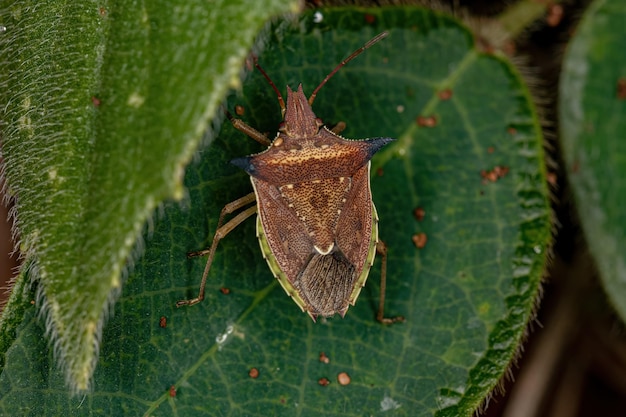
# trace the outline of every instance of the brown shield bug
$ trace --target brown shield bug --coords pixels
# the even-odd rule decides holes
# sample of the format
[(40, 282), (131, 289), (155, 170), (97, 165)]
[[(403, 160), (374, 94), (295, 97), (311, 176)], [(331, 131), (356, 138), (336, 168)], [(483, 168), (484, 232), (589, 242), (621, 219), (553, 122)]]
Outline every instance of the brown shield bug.
[[(209, 255), (197, 298), (179, 301), (176, 306), (193, 305), (203, 300), (206, 281), (219, 241), (247, 218), (257, 212), (257, 234), (263, 254), (271, 270), (289, 296), (314, 320), (320, 315), (326, 317), (339, 313), (343, 318), (350, 304), (354, 305), (362, 288), (365, 284), (377, 250), (382, 254), (381, 293), (377, 320), (386, 323), (402, 321), (403, 317), (387, 318), (383, 316), (386, 275), (386, 248), (378, 239), (378, 219), (370, 191), (370, 158), (393, 138), (376, 138), (360, 140), (347, 140), (338, 135), (345, 125), (341, 123), (329, 130), (315, 115), (311, 107), (318, 92), (339, 69), (375, 43), (387, 36), (387, 32), (383, 32), (355, 51), (330, 72), (307, 99), (300, 84), (295, 92), (288, 87), (286, 105), (280, 92), (270, 78), (255, 60), (255, 65), (276, 92), (283, 116), (283, 120), (273, 141), (227, 112), (228, 117), (235, 128), (268, 147), (264, 152), (230, 161), (250, 174), (254, 192), (228, 204), (222, 209), (214, 238), (209, 249), (188, 254), (192, 256)], [(223, 225), (224, 217), (252, 204), (229, 221)]]

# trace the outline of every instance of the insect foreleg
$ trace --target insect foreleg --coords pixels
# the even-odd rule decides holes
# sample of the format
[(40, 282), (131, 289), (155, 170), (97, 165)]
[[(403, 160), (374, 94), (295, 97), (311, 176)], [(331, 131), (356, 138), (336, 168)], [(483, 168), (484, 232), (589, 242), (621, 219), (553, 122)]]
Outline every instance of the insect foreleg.
[(248, 136), (254, 140), (265, 146), (270, 146), (271, 142), (265, 135), (254, 128), (250, 126), (240, 119), (235, 118), (229, 111), (225, 111), (226, 115), (232, 124), (234, 128), (240, 131)]
[(333, 133), (339, 135), (346, 127), (346, 123), (342, 121), (340, 121), (331, 129), (329, 130)]

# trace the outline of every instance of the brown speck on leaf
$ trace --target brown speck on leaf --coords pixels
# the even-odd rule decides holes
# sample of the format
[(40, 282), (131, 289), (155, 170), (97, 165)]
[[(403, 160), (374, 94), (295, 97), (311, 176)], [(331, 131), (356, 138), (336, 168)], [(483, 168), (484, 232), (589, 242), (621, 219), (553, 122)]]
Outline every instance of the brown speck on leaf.
[(425, 215), (425, 210), (421, 207), (417, 207), (413, 210), (413, 214), (416, 219), (416, 220), (421, 222), (424, 219)]
[(162, 328), (166, 328), (167, 326), (167, 318), (165, 316), (161, 316), (159, 322), (159, 326)]
[(507, 175), (509, 171), (509, 167), (505, 166), (496, 166), (490, 171), (483, 170), (479, 173), (483, 179), (483, 182), (494, 182), (503, 177)]
[(364, 16), (366, 23), (371, 24), (372, 24), (376, 21), (376, 17), (375, 16), (370, 14), (367, 14)]
[(448, 100), (452, 97), (453, 93), (451, 89), (447, 88), (449, 89), (442, 90), (438, 92), (438, 96), (440, 100)]
[(494, 175), (491, 171), (481, 170), (480, 174), (483, 179), (484, 180), (491, 181), (495, 181), (495, 179), (496, 179)]
[(173, 384), (169, 389), (169, 396), (172, 397), (176, 397), (177, 391), (175, 386)]
[(283, 397), (281, 397), (280, 400), (281, 404), (285, 404), (286, 402), (285, 398)]
[(626, 99), (626, 78), (623, 77), (618, 80), (617, 85), (617, 95), (618, 99), (622, 100)]
[(499, 178), (501, 178), (508, 174), (509, 170), (509, 167), (505, 166), (495, 166), (493, 170)]
[(416, 119), (416, 124), (417, 122), (418, 126), (431, 128), (436, 126), (437, 124), (437, 119), (433, 116), (426, 116), (428, 117), (422, 116), (418, 116)]
[(572, 172), (574, 173), (578, 173), (580, 169), (580, 164), (578, 160), (575, 160), (572, 166)]
[(415, 234), (412, 236), (412, 240), (415, 246), (419, 249), (420, 249), (424, 248), (427, 242), (427, 236), (426, 234), (422, 232), (422, 233)]
[(343, 386), (350, 384), (351, 380), (350, 376), (345, 372), (338, 373), (337, 380), (340, 385), (345, 385)]
[(249, 376), (254, 379), (258, 378), (259, 374), (259, 370), (256, 368), (251, 368), (249, 371)]
[(518, 132), (517, 131), (514, 127), (510, 127), (507, 129), (507, 133), (508, 133), (513, 136), (514, 135)]
[(330, 363), (330, 359), (329, 358), (324, 352), (320, 352), (319, 357), (319, 361), (326, 364)]
[(554, 187), (556, 187), (558, 178), (556, 173), (554, 172), (548, 172), (547, 175), (547, 180), (550, 185)]
[(321, 386), (328, 386), (330, 384), (330, 380), (329, 382), (328, 378), (323, 377), (318, 380), (318, 384)]
[(221, 293), (225, 295), (228, 295), (230, 293), (230, 289), (226, 287), (221, 287), (220, 290)]
[(239, 116), (241, 116), (245, 114), (245, 109), (244, 107), (240, 105), (236, 105), (235, 108), (235, 113)]
[(35, 305), (35, 300), (31, 300), (30, 303), (31, 305)]
[(495, 149), (493, 146), (490, 146), (487, 148), (487, 152), (490, 154), (494, 153)]
[(100, 7), (99, 9), (99, 13), (101, 17), (105, 17), (107, 15), (107, 11), (105, 7)]
[(562, 5), (558, 4), (552, 4), (548, 6), (546, 18), (546, 22), (548, 26), (552, 27), (556, 27), (561, 23), (563, 16), (563, 9)]
[(383, 168), (379, 167), (378, 169), (377, 167), (376, 173), (378, 177), (383, 176), (384, 173)]
[(93, 106), (97, 108), (98, 107), (101, 105), (101, 100), (94, 96), (92, 96), (91, 99)]

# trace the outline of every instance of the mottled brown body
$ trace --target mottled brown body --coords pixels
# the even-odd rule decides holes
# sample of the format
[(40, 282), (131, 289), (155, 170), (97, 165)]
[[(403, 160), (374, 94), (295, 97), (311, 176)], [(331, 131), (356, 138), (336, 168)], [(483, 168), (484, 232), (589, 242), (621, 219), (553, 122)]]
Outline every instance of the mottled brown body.
[(288, 90), (285, 118), (278, 134), (268, 149), (260, 154), (234, 160), (234, 164), (246, 170), (251, 176), (256, 196), (260, 226), (259, 237), (264, 254), (274, 274), (300, 307), (315, 319), (318, 315), (330, 316), (336, 313), (344, 315), (350, 304), (354, 304), (359, 289), (364, 285), (376, 248), (377, 236), (376, 232), (377, 222), (370, 192), (369, 162), (373, 154), (393, 139), (381, 138), (362, 140), (347, 140), (330, 131), (317, 119), (300, 85), (297, 91)]
[[(328, 130), (315, 115), (311, 106), (319, 90), (337, 70), (370, 46), (386, 36), (385, 32), (374, 38), (339, 64), (320, 84), (307, 100), (301, 85), (294, 91), (287, 87), (288, 94), (286, 106), (279, 91), (266, 73), (256, 65), (276, 92), (284, 118), (277, 135), (271, 143), (263, 134), (227, 113), (234, 127), (261, 143), (269, 146), (265, 151), (255, 155), (234, 159), (232, 163), (244, 169), (251, 177), (254, 193), (234, 201), (224, 207), (212, 245), (209, 249), (191, 254), (191, 256), (209, 254), (198, 297), (177, 302), (177, 306), (194, 304), (203, 300), (206, 280), (218, 242), (245, 219), (258, 211), (257, 234), (263, 254), (275, 276), (294, 301), (315, 320), (319, 316), (345, 315), (349, 306), (354, 304), (366, 280), (378, 249), (384, 254), (381, 281), (381, 298), (377, 319), (385, 324), (404, 319), (400, 317), (388, 319), (383, 317), (386, 248), (378, 241), (378, 219), (370, 191), (370, 159), (380, 148), (394, 139), (378, 138), (359, 140), (347, 140), (338, 135), (340, 129)], [(247, 208), (222, 226), (223, 217), (256, 201), (256, 206)]]

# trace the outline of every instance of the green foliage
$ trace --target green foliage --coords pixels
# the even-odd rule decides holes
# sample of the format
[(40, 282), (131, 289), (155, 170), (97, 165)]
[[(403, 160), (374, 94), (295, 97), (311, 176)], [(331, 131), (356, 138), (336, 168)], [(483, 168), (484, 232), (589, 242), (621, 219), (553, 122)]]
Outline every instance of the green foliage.
[[(319, 93), (313, 110), (329, 124), (345, 121), (347, 138), (386, 136), (399, 139), (379, 153), (373, 163), (372, 191), (380, 218), (380, 235), (389, 247), (386, 313), (406, 316), (406, 323), (383, 327), (374, 320), (378, 298), (378, 263), (357, 303), (343, 319), (336, 317), (313, 323), (279, 288), (262, 258), (251, 219), (221, 242), (207, 285), (207, 298), (197, 306), (176, 309), (175, 301), (196, 294), (205, 259), (186, 259), (186, 252), (208, 247), (222, 205), (251, 191), (247, 175), (228, 163), (231, 158), (263, 150), (225, 122), (218, 136), (185, 171), (187, 196), (182, 203), (165, 204), (147, 234), (144, 254), (136, 262), (103, 335), (102, 348), (91, 395), (69, 399), (61, 375), (48, 354), (36, 308), (27, 308), (15, 342), (6, 352), (7, 364), (0, 377), (0, 414), (18, 415), (296, 415), (434, 415), (448, 416), (470, 415), (502, 376), (515, 352), (532, 311), (544, 268), (550, 230), (541, 133), (529, 95), (517, 72), (502, 58), (477, 52), (470, 32), (448, 16), (413, 8), (386, 8), (373, 10), (349, 9), (323, 10), (323, 21), (309, 13), (296, 22), (278, 22), (269, 33), (260, 63), (282, 91), (301, 82), (308, 95), (336, 64), (377, 33), (389, 29), (390, 36), (344, 67)], [(231, 94), (226, 104), (233, 114), (236, 105), (243, 107), (243, 121), (273, 136), (280, 119), (279, 107), (270, 86), (258, 72), (250, 72), (241, 92)], [(504, 175), (493, 183), (480, 175), (501, 166)], [(424, 249), (416, 249), (411, 237), (424, 232), (429, 238)], [(417, 116), (435, 116), (436, 126), (429, 128), (416, 124)], [(340, 371), (351, 375), (351, 384), (343, 387), (335, 381)], [(421, 222), (413, 214), (418, 206), (426, 212)], [(318, 360), (322, 351), (331, 359), (327, 365)], [(247, 376), (252, 367), (259, 369), (258, 379)], [(326, 388), (317, 383), (324, 377), (331, 381)], [(230, 295), (221, 294), (220, 287), (229, 287)], [(177, 389), (175, 398), (169, 395), (171, 385)]]
[(626, 39), (624, 24), (626, 17), (626, 4), (622, 1), (595, 1), (583, 18), (566, 53), (560, 87), (560, 118), (564, 158), (567, 163), (569, 176), (580, 218), (589, 246), (597, 264), (608, 295), (622, 319), (626, 318), (626, 212), (623, 208), (626, 197), (626, 57), (624, 50)]
[[(219, 7), (207, 7), (206, 1), (159, 1), (148, 4), (127, 1), (115, 3), (41, 1), (37, 0), (0, 3), (0, 23), (7, 29), (0, 37), (0, 106), (2, 110), (4, 171), (11, 193), (17, 196), (17, 223), (20, 233), (22, 253), (34, 261), (40, 289), (39, 306), (46, 311), (47, 329), (61, 364), (66, 369), (68, 382), (77, 390), (87, 389), (96, 360), (102, 325), (110, 302), (119, 295), (124, 267), (147, 219), (164, 198), (182, 198), (184, 166), (188, 163), (220, 101), (236, 79), (250, 44), (268, 18), (293, 6), (294, 2), (270, 1), (230, 1)], [(242, 22), (234, 28), (230, 21)]]

